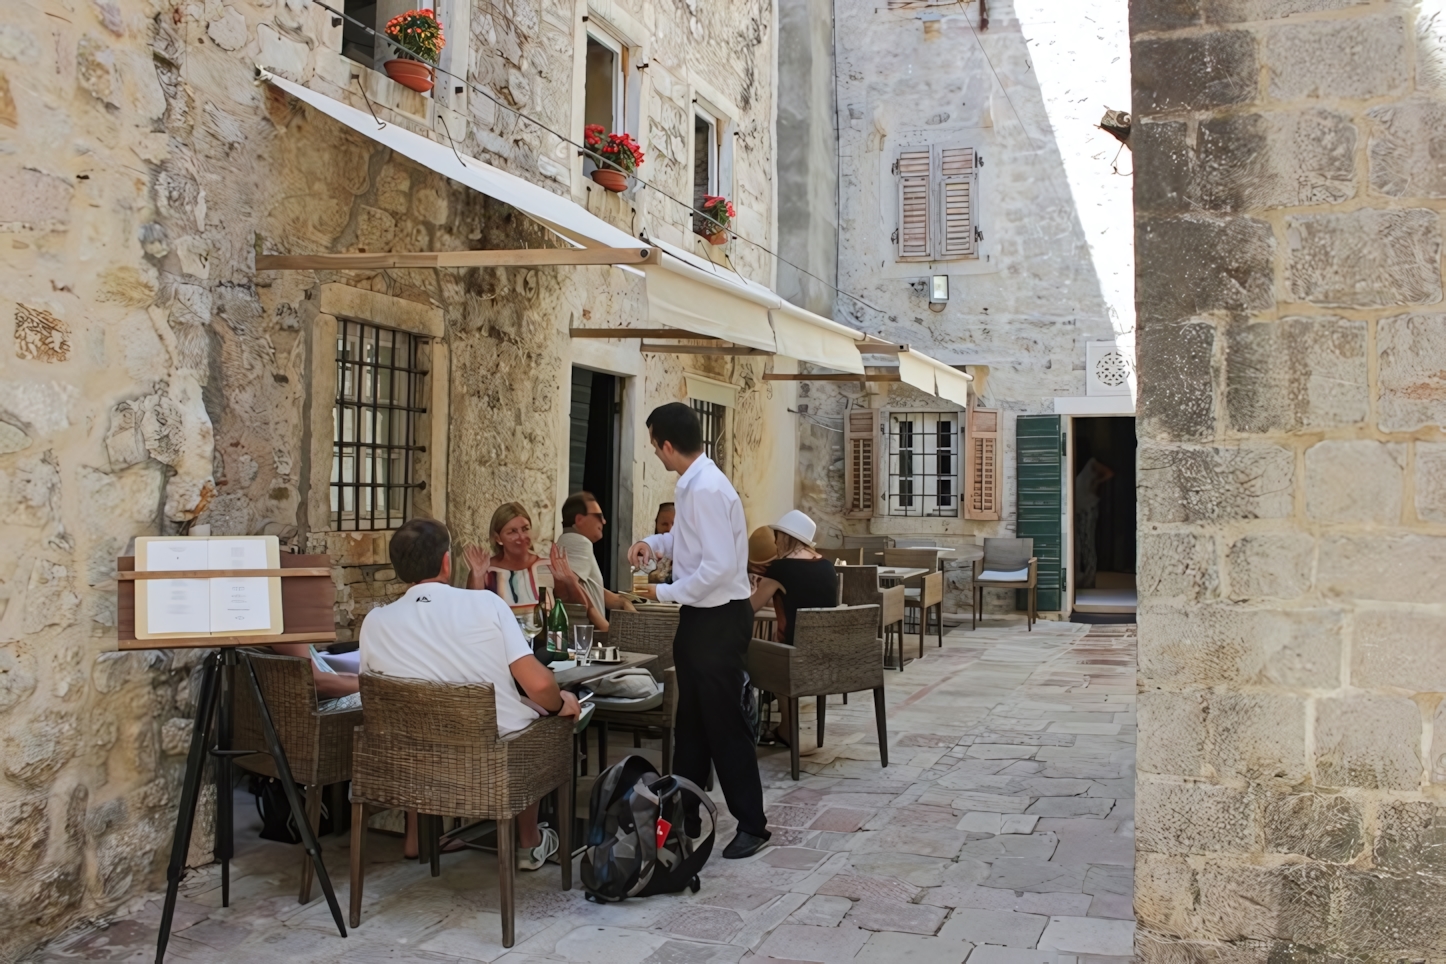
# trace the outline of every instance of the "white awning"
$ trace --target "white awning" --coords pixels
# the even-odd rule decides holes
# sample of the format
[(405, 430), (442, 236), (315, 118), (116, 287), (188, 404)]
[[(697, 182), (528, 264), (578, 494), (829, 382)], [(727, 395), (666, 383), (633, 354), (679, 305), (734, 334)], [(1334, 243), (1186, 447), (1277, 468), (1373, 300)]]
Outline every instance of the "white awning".
[(901, 381), (927, 393), (965, 407), (968, 405), (968, 390), (972, 377), (909, 347), (899, 352), (898, 357), (900, 377)]
[(461, 155), (450, 147), (410, 131), (395, 123), (385, 123), (380, 127), (372, 115), (282, 78), (262, 68), (261, 75), (263, 79), (321, 112), (423, 166), (513, 207), (575, 245), (582, 247), (637, 247), (638, 240), (590, 213), (569, 199), (476, 159)]
[[(644, 266), (651, 321), (668, 327), (798, 359), (853, 375), (865, 372), (858, 348), (866, 335), (784, 301), (769, 288), (720, 265), (665, 242), (649, 240), (644, 243), (663, 252), (660, 264)], [(585, 210), (571, 200), (394, 123), (378, 123), (374, 116), (262, 69), (262, 79), (347, 126), (423, 166), (510, 206), (578, 247), (636, 248), (639, 240)], [(921, 362), (910, 366), (904, 380), (927, 392), (965, 404), (968, 377), (915, 352)]]

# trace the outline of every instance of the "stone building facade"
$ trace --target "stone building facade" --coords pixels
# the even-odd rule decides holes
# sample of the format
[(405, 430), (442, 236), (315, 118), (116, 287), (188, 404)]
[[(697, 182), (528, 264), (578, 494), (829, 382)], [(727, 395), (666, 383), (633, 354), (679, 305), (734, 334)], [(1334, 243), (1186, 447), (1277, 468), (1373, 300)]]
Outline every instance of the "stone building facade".
[[(611, 267), (257, 272), (256, 254), (539, 247), (557, 243), (518, 212), (415, 164), (257, 80), (256, 64), (551, 189), (627, 231), (690, 248), (696, 118), (705, 107), (717, 138), (718, 181), (740, 211), (731, 263), (755, 281), (772, 284), (774, 11), (769, 3), (653, 0), (445, 0), (439, 5), (449, 42), (437, 90), (423, 97), (342, 53), (343, 23), (308, 0), (37, 2), (10, 4), (0, 28), (0, 281), (9, 331), (0, 361), (0, 956), (4, 960), (78, 919), (108, 914), (157, 885), (167, 855), (191, 707), (196, 651), (115, 652), (115, 562), (140, 534), (276, 533), (287, 545), (332, 556), (341, 639), (353, 638), (364, 612), (400, 591), (387, 561), (387, 530), (342, 531), (329, 500), (338, 324), (360, 322), (417, 337), (421, 356), (418, 481), (412, 512), (446, 519), (459, 543), (481, 542), (495, 506), (516, 499), (531, 507), (538, 538), (551, 539), (569, 482), (570, 373), (575, 365), (619, 378), (617, 485), (611, 518), (623, 544), (645, 531), (674, 484), (653, 459), (642, 420), (654, 404), (696, 395), (699, 384), (731, 401), (720, 446), (751, 517), (761, 520), (792, 506), (791, 386), (760, 380), (784, 359), (639, 355), (637, 343), (569, 340), (568, 328), (645, 322), (640, 280)], [(589, 36), (615, 45), (618, 119), (646, 149), (649, 188), (608, 195), (586, 178), (580, 152)]]
[(1436, 960), (1446, 954), (1446, 670), (1440, 590), (1446, 558), (1442, 428), (1446, 423), (1446, 315), (1442, 314), (1441, 216), (1446, 187), (1434, 158), (1443, 114), (1443, 37), (1439, 3), (1136, 0), (1131, 6), (1140, 400), (1140, 671), (1136, 898), (1138, 958), (1145, 961)]
[[(948, 610), (967, 609), (967, 567), (983, 537), (1010, 536), (1016, 531), (1015, 418), (1056, 412), (1055, 399), (1086, 397), (1086, 343), (1109, 342), (1130, 353), (1133, 343), (1129, 152), (1096, 125), (1105, 108), (1129, 109), (1126, 3), (1064, 4), (1039, 0), (990, 0), (983, 25), (979, 5), (839, 0), (836, 6), (837, 101), (839, 194), (836, 319), (972, 372), (979, 407), (998, 410), (999, 509), (988, 519), (968, 518), (958, 503), (930, 516), (900, 505), (885, 466), (872, 518), (846, 511), (843, 421), (848, 410), (879, 409), (886, 432), (893, 412), (937, 414), (958, 429), (965, 417), (958, 407), (896, 384), (802, 383), (799, 390), (801, 506), (819, 521), (825, 540), (834, 545), (847, 536), (869, 535), (936, 542), (963, 550), (950, 561)], [(973, 150), (973, 244), (963, 257), (941, 250), (910, 258), (900, 245), (901, 156), (914, 150)], [(807, 47), (808, 35), (783, 18), (782, 50)], [(931, 305), (927, 282), (936, 274), (948, 277), (948, 302)], [(957, 439), (954, 491), (967, 490), (962, 458), (967, 439)], [(779, 225), (786, 241), (795, 223), (781, 207)], [(1013, 608), (1013, 597), (1001, 594), (992, 604)], [(1115, 407), (1129, 414), (1132, 398)], [(929, 196), (931, 213), (942, 198)]]

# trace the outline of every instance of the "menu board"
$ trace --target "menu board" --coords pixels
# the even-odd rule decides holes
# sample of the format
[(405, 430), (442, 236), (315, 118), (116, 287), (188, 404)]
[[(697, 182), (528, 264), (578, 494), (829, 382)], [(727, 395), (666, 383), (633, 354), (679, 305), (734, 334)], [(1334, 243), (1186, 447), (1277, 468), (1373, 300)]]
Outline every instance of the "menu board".
[[(136, 580), (136, 638), (220, 635), (279, 635), (282, 631), (280, 578), (225, 575), (216, 577)], [(136, 544), (136, 569), (143, 572), (274, 569), (280, 566), (279, 542), (275, 536), (240, 537), (140, 537)]]

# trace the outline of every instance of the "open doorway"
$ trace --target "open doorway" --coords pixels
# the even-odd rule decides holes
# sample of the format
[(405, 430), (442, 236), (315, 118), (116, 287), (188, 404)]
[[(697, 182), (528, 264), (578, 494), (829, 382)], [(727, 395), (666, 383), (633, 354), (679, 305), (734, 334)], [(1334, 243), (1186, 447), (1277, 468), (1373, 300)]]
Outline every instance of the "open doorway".
[(1136, 610), (1136, 440), (1133, 416), (1079, 417), (1073, 418), (1072, 504), (1073, 508), (1073, 557), (1071, 561), (1075, 612), (1099, 614), (1134, 614)]
[(574, 366), (572, 370), (572, 388), (570, 416), (569, 493), (585, 490), (593, 494), (608, 521), (602, 539), (593, 545), (605, 586), (612, 587), (615, 564), (618, 555), (617, 530), (619, 485), (619, 442), (622, 378)]

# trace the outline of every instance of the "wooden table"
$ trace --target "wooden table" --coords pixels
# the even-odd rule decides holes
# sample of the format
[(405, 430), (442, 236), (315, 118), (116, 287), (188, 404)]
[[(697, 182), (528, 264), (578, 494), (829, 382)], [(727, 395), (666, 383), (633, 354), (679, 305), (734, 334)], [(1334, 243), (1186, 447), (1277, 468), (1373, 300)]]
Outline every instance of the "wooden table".
[(895, 567), (879, 566), (878, 571), (878, 577), (881, 585), (886, 584), (891, 585), (924, 575), (928, 574), (931, 570), (925, 568), (907, 567)]
[(594, 662), (587, 666), (572, 665), (554, 672), (558, 685), (563, 688), (571, 688), (609, 676), (623, 670), (648, 664), (657, 659), (656, 655), (628, 652), (620, 652), (621, 661), (616, 663), (602, 663)]

